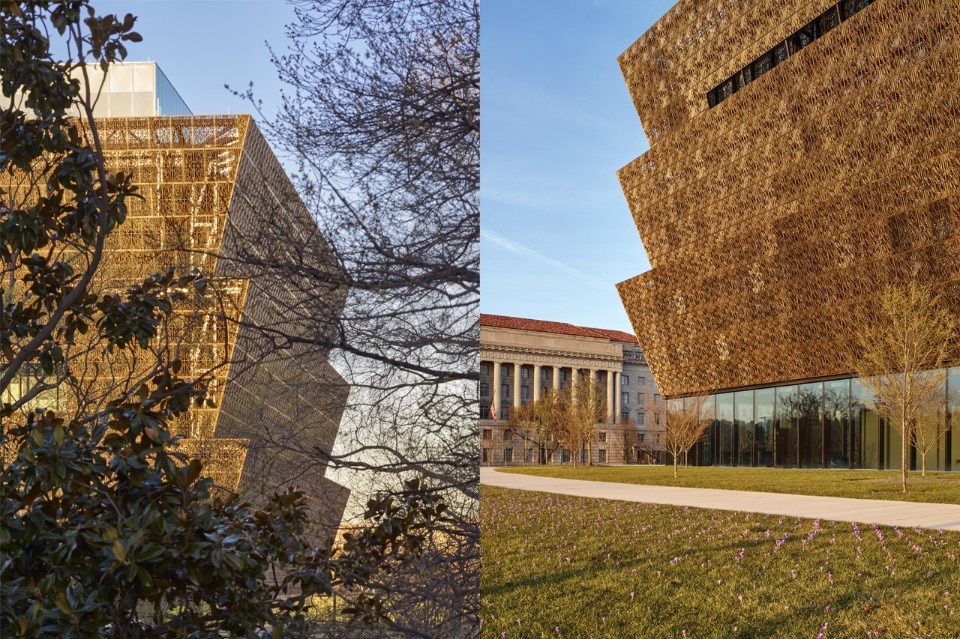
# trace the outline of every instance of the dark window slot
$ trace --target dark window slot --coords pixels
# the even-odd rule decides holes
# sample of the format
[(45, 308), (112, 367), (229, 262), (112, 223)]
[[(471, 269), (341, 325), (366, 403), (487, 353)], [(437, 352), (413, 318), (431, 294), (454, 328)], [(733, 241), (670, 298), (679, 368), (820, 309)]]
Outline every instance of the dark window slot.
[(843, 22), (871, 4), (875, 0), (841, 0), (836, 4), (829, 8), (813, 20), (804, 26), (710, 91), (707, 95), (708, 107), (712, 108), (745, 86), (785, 60), (808, 46)]

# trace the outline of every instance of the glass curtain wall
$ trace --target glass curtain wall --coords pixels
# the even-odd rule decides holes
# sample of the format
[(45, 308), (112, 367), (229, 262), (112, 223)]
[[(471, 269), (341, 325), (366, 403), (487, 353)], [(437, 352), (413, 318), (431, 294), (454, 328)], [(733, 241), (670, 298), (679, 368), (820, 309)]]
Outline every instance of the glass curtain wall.
[(755, 420), (756, 428), (755, 432), (756, 446), (756, 465), (771, 467), (774, 465), (775, 388), (764, 388), (754, 391), (755, 403)]
[(816, 383), (803, 384), (798, 387), (797, 404), (798, 450), (798, 465), (803, 468), (815, 468), (823, 466), (822, 425), (821, 420), (822, 414), (823, 386), (820, 382)]
[(736, 465), (743, 466), (756, 466), (755, 435), (754, 400), (754, 390), (738, 391), (734, 394), (735, 404), (735, 435), (737, 454)]
[(852, 379), (851, 384), (851, 411), (854, 430), (858, 433), (859, 438), (860, 458), (863, 468), (880, 469), (881, 467), (883, 437), (881, 437), (881, 425), (879, 417), (873, 406), (871, 394), (858, 379)]
[(856, 441), (850, 418), (850, 380), (835, 380), (824, 382), (823, 402), (824, 410), (824, 456), (825, 466), (835, 468), (850, 468), (855, 467), (853, 461), (859, 457), (854, 447)]
[(734, 465), (735, 454), (734, 443), (734, 393), (723, 393), (716, 396), (717, 405), (716, 422), (718, 460), (719, 465), (726, 466)]
[(694, 448), (691, 455), (691, 462), (701, 465), (713, 465), (716, 463), (715, 456), (714, 436), (717, 429), (716, 413), (716, 397), (712, 396), (707, 398), (703, 405), (702, 409), (704, 417), (713, 419), (712, 423), (705, 436)]
[[(690, 453), (690, 463), (701, 465), (744, 466), (772, 466), (790, 468), (833, 468), (900, 469), (902, 433), (899, 428), (891, 428), (876, 412), (872, 394), (859, 379), (843, 379), (720, 393), (712, 396), (704, 403), (704, 414), (714, 418), (706, 436)], [(937, 421), (928, 425), (934, 442), (926, 456), (928, 470), (960, 470), (960, 366), (946, 370)], [(910, 470), (919, 470), (922, 460), (912, 441), (908, 458)]]
[(945, 447), (946, 457), (944, 465), (945, 470), (960, 470), (960, 368), (951, 368), (948, 373), (947, 392), (948, 428), (945, 438)]
[(784, 386), (776, 388), (777, 427), (775, 431), (775, 465), (779, 467), (795, 468), (798, 463), (798, 443), (796, 422), (798, 410), (798, 386)]

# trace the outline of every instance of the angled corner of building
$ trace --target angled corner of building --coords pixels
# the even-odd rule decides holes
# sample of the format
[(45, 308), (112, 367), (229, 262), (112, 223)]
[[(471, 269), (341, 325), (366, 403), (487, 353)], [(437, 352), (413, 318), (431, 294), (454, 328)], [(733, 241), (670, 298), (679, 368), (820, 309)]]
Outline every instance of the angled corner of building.
[[(822, 420), (807, 445), (802, 431), (789, 454), (795, 464), (884, 466), (883, 454), (901, 446), (883, 429), (856, 444), (852, 435), (857, 381), (850, 378), (855, 330), (888, 283), (905, 282), (915, 270), (922, 281), (933, 285), (960, 316), (960, 281), (955, 277), (960, 248), (960, 7), (951, 0), (825, 0), (772, 3), (759, 1), (682, 0), (620, 56), (619, 63), (651, 148), (618, 172), (622, 187), (653, 268), (617, 286), (659, 387), (670, 398), (712, 393), (720, 397), (762, 389), (815, 387), (826, 398), (826, 384), (847, 384), (842, 442)], [(938, 454), (941, 469), (960, 464), (960, 437), (948, 435)], [(742, 463), (774, 464), (755, 448)], [(778, 419), (772, 395), (767, 419)], [(737, 452), (739, 435), (731, 435), (730, 447)]]
[(281, 487), (292, 485), (304, 492), (316, 521), (332, 532), (340, 522), (350, 491), (325, 477), (326, 457), (333, 448), (349, 388), (327, 359), (347, 294), (342, 277), (323, 277), (340, 271), (339, 264), (270, 147), (249, 115), (192, 115), (155, 63), (139, 63), (110, 68), (95, 116), (110, 170), (130, 172), (142, 198), (128, 201), (128, 220), (111, 235), (100, 278), (105, 285), (121, 285), (174, 265), (180, 270), (199, 269), (209, 277), (209, 294), (203, 308), (178, 312), (176, 349), (187, 375), (208, 377), (212, 408), (193, 408), (174, 427), (186, 452), (204, 460), (215, 481), (255, 501)]

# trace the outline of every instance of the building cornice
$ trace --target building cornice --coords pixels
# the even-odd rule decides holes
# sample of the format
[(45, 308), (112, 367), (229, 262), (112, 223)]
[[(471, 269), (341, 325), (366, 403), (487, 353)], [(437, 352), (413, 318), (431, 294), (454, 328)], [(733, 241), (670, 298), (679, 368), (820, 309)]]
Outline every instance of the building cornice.
[(559, 352), (547, 349), (510, 347), (493, 345), (481, 345), (480, 361), (494, 361), (502, 363), (518, 363), (522, 364), (585, 368), (594, 368), (621, 372), (624, 363), (622, 357), (580, 352)]

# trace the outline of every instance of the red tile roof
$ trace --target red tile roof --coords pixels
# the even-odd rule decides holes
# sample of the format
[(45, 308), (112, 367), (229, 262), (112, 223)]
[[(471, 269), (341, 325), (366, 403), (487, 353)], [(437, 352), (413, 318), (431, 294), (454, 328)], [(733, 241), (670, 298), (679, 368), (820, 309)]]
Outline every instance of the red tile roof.
[(622, 331), (610, 329), (589, 328), (586, 330), (590, 330), (600, 334), (614, 341), (633, 343), (637, 343), (637, 338), (632, 334)]
[(480, 313), (480, 325), (484, 326), (569, 335), (605, 339), (621, 342), (636, 343), (636, 338), (631, 334), (622, 331), (614, 330), (583, 327), (561, 322), (547, 321)]

